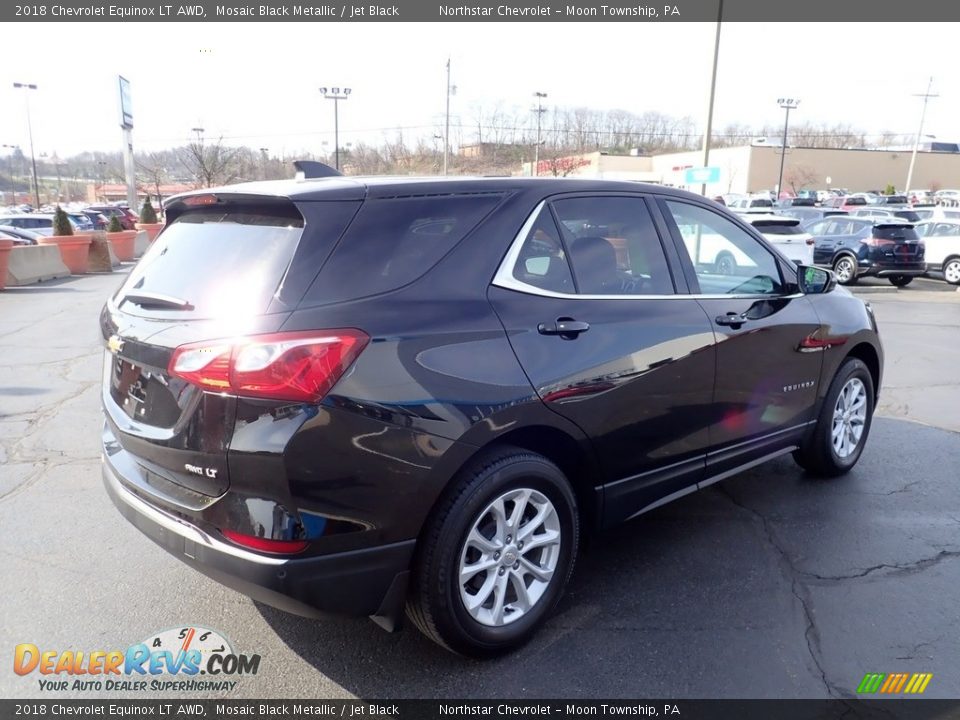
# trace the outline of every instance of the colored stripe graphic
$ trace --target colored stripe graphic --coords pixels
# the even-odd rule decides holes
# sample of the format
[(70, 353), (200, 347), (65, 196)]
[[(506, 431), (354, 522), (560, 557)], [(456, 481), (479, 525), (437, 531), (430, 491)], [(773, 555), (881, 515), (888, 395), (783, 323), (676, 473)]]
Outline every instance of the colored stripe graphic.
[(890, 674), (866, 673), (857, 688), (856, 693), (861, 694), (881, 693), (886, 694), (923, 694), (933, 677), (933, 673), (896, 673)]
[(856, 693), (875, 693), (879, 687), (885, 676), (884, 674), (871, 673), (867, 673), (864, 677), (857, 689)]

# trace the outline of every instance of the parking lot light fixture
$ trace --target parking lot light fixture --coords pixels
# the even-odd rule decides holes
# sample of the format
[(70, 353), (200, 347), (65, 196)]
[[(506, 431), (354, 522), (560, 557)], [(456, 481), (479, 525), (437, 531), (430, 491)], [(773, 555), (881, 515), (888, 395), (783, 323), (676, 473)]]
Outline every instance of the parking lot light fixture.
[(328, 87), (320, 87), (319, 90), (324, 97), (329, 100), (333, 100), (334, 104), (335, 136), (335, 166), (338, 171), (340, 168), (339, 150), (338, 109), (338, 104), (340, 100), (347, 100), (352, 92), (352, 88)]
[(781, 150), (781, 159), (777, 185), (776, 188), (776, 200), (779, 200), (782, 192), (782, 187), (785, 159), (787, 148), (787, 140), (789, 121), (789, 114), (792, 109), (796, 109), (800, 103), (800, 99), (786, 98), (779, 98), (778, 103), (781, 108), (785, 110), (785, 121), (782, 145)]
[(14, 89), (20, 89), (24, 90), (25, 103), (32, 164), (34, 192), (36, 204), (36, 208), (40, 208), (40, 200), (37, 171), (32, 133), (32, 126), (30, 114), (29, 97), (29, 91), (38, 89), (37, 84), (13, 82)]

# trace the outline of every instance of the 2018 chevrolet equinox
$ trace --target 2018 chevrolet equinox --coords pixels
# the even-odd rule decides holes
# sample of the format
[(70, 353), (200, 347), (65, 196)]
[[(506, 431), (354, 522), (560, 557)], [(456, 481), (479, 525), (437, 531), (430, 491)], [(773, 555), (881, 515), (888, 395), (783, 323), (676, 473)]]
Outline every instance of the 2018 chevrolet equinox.
[[(572, 572), (581, 535), (601, 530), (787, 452), (812, 475), (838, 476), (855, 466), (867, 440), (882, 374), (883, 351), (870, 307), (838, 286), (829, 270), (792, 264), (748, 224), (708, 199), (678, 190), (626, 182), (525, 178), (402, 179), (327, 177), (239, 185), (182, 194), (166, 202), (166, 227), (103, 310), (99, 321), (105, 345), (103, 476), (111, 500), (132, 524), (186, 564), (259, 601), (308, 617), (331, 613), (367, 615), (392, 630), (406, 613), (427, 636), (458, 653), (485, 656), (509, 650), (529, 639), (554, 608)], [(718, 268), (713, 261), (722, 250), (737, 260)]]

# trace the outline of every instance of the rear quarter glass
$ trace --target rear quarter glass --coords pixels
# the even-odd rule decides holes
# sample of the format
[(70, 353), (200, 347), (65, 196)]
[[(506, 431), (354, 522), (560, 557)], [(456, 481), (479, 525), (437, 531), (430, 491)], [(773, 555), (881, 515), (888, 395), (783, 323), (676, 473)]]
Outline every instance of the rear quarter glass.
[(417, 280), (429, 271), (489, 214), (506, 197), (502, 193), (407, 197), (401, 198), (367, 199), (305, 296), (303, 302), (305, 306), (331, 303), (371, 296), (395, 290)]

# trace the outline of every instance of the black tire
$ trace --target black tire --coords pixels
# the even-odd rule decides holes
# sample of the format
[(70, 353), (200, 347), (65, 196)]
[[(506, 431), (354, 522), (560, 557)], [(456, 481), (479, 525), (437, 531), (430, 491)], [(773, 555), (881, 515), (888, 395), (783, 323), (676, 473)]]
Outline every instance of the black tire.
[(912, 282), (913, 278), (912, 276), (895, 275), (888, 278), (890, 283), (896, 287), (904, 287), (908, 285)]
[(960, 285), (960, 258), (953, 257), (946, 260), (943, 265), (942, 270), (946, 282), (955, 285)]
[[(857, 283), (858, 278), (857, 274), (858, 264), (857, 259), (848, 254), (843, 254), (835, 259), (833, 265), (833, 270), (839, 284), (844, 285), (853, 285)], [(849, 265), (849, 271), (844, 268)]]
[[(868, 368), (864, 362), (856, 358), (847, 358), (839, 368), (826, 394), (816, 424), (798, 450), (794, 451), (793, 456), (798, 464), (812, 474), (824, 477), (836, 477), (849, 472), (856, 464), (868, 439), (874, 409), (875, 393), (873, 380)], [(832, 441), (832, 433), (834, 413), (841, 391), (848, 382), (855, 377), (863, 383), (866, 394), (866, 414), (862, 434), (854, 451), (848, 457), (840, 457), (835, 450)]]
[(736, 274), (737, 268), (737, 264), (733, 255), (728, 252), (721, 252), (717, 257), (715, 261), (714, 270), (715, 274), (722, 275), (732, 275)]
[[(557, 466), (541, 455), (515, 447), (504, 447), (486, 455), (461, 472), (429, 518), (419, 540), (406, 608), (408, 617), (427, 637), (454, 652), (472, 657), (490, 657), (519, 647), (531, 638), (556, 605), (572, 573), (579, 543), (579, 521), (576, 500), (569, 482)], [(557, 565), (542, 596), (517, 620), (498, 626), (484, 625), (469, 614), (461, 597), (459, 581), (460, 561), (467, 535), (489, 504), (510, 489), (530, 488), (546, 496), (552, 504), (559, 520), (561, 536)]]

